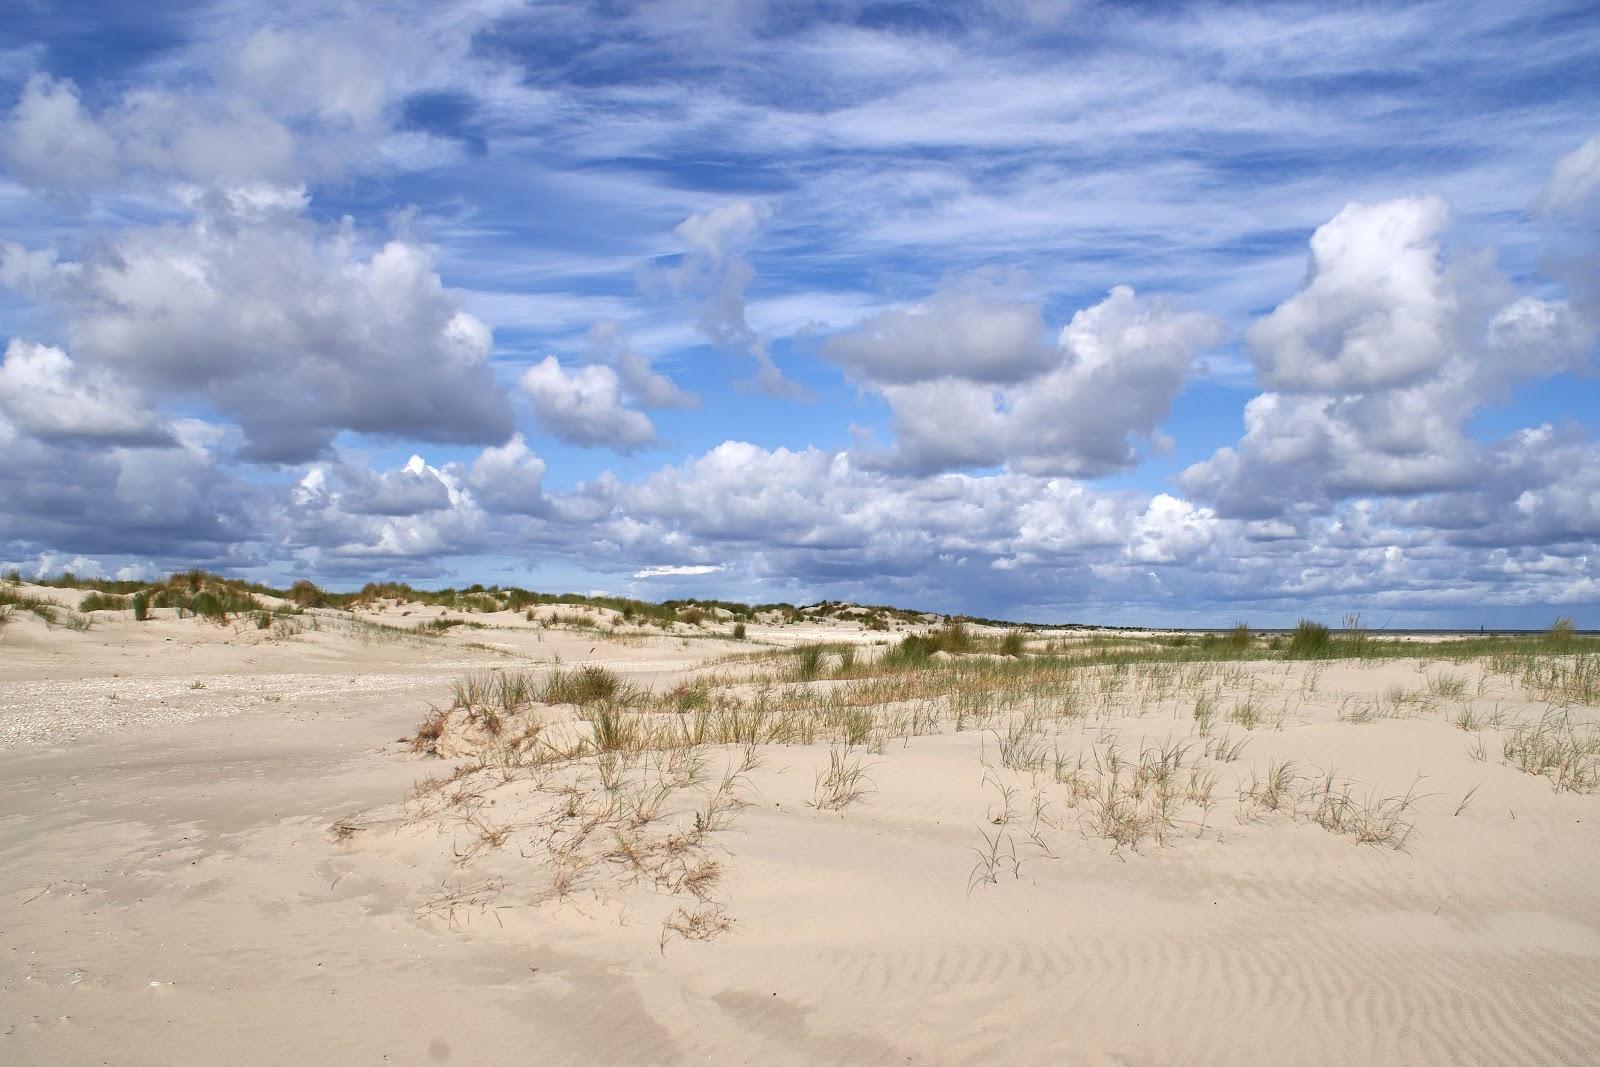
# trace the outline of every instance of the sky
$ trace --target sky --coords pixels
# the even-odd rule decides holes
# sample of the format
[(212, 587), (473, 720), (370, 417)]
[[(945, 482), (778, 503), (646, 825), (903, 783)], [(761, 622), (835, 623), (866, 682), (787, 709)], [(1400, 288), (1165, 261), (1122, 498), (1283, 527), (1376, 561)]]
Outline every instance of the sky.
[(341, 590), (373, 580), (802, 603), (837, 598), (1030, 621), (1271, 626), (1360, 612), (1370, 626), (1537, 627), (1560, 615), (1600, 625), (1600, 12), (1589, 2), (1308, 4), (707, 0), (98, 3), (10, 0), (0, 48), (0, 567), (138, 579), (193, 565), (276, 584), (302, 575)]

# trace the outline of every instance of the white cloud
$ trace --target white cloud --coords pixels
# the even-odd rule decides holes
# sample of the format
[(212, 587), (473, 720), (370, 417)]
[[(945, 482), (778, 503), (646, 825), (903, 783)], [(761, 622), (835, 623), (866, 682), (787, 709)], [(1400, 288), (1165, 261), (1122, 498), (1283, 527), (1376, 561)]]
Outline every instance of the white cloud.
[(1059, 357), (1046, 339), (1041, 309), (1035, 304), (1004, 301), (983, 293), (950, 288), (937, 293), (927, 301), (874, 315), (849, 331), (832, 336), (824, 346), (825, 353), (863, 381), (881, 384), (907, 384), (951, 377), (980, 382), (1011, 382), (1030, 377), (1044, 370)]
[(117, 382), (109, 372), (102, 370), (84, 374), (61, 349), (15, 338), (8, 344), (0, 368), (0, 408), (17, 428), (42, 440), (128, 446), (167, 446), (177, 443), (170, 429), (142, 401), (136, 393)]
[[(1097, 476), (1133, 465), (1138, 459), (1132, 437), (1153, 438), (1187, 379), (1197, 353), (1220, 338), (1220, 325), (1207, 315), (1176, 310), (1160, 300), (1140, 300), (1131, 288), (1118, 286), (1098, 305), (1078, 311), (1060, 332), (1049, 369), (1003, 386), (990, 385), (997, 368), (981, 364), (976, 375), (879, 386), (893, 413), (894, 448), (885, 454), (862, 449), (862, 463), (913, 473), (1008, 464), (1033, 474)], [(982, 321), (968, 335), (982, 335), (991, 316), (988, 308), (957, 304), (950, 310), (976, 311)], [(1015, 338), (1027, 332), (1013, 328)]]
[(1316, 231), (1311, 240), (1311, 263), (1306, 286), (1249, 329), (1249, 337), (1264, 384), (1281, 391), (1347, 393), (1405, 384), (1435, 370), (1451, 354), (1454, 325), (1463, 312), (1441, 264), (1438, 237), (1448, 223), (1449, 211), (1442, 199), (1427, 197), (1374, 204), (1351, 204)]
[(590, 362), (606, 364), (615, 370), (625, 398), (643, 408), (692, 408), (699, 404), (698, 398), (655, 370), (648, 359), (629, 347), (620, 325), (613, 320), (601, 319), (592, 325), (585, 340), (585, 358)]
[(1468, 430), (1471, 415), (1519, 381), (1582, 368), (1594, 343), (1595, 327), (1568, 303), (1515, 295), (1509, 283), (1480, 255), (1446, 263), (1440, 241), (1449, 211), (1441, 201), (1424, 198), (1348, 207), (1312, 236), (1313, 267), (1304, 287), (1254, 326), (1249, 334), (1261, 379), (1273, 387), (1245, 404), (1243, 440), (1184, 471), (1183, 488), (1229, 515), (1268, 518), (1291, 512), (1323, 509), (1338, 499), (1366, 494), (1401, 495), (1462, 489), (1484, 478), (1486, 460)]
[(1541, 211), (1554, 213), (1570, 211), (1588, 202), (1600, 187), (1600, 134), (1592, 137), (1557, 161), (1549, 180), (1539, 197), (1538, 206)]
[(721, 565), (666, 565), (645, 568), (633, 573), (632, 577), (638, 579), (673, 576), (694, 576), (718, 573), (726, 569)]
[(589, 447), (602, 446), (628, 452), (654, 441), (654, 428), (648, 417), (622, 406), (620, 381), (616, 372), (606, 365), (587, 365), (566, 371), (552, 355), (527, 369), (519, 379), (520, 388), (529, 397), (540, 428), (567, 442)]
[(757, 368), (755, 384), (767, 394), (805, 400), (810, 393), (784, 375), (770, 356), (769, 340), (753, 329), (747, 320), (746, 291), (757, 272), (742, 250), (750, 244), (767, 213), (765, 208), (751, 200), (734, 200), (706, 212), (691, 215), (674, 229), (674, 233), (689, 249), (675, 265), (651, 268), (642, 273), (643, 280), (664, 284), (670, 291), (699, 301), (698, 328), (712, 343), (743, 353), (755, 361)]
[(428, 466), (421, 456), (413, 455), (405, 466), (399, 469), (380, 473), (343, 463), (339, 469), (345, 487), (342, 505), (349, 512), (360, 515), (411, 516), (450, 507), (451, 501), (449, 489), (437, 470)]
[(0, 134), (0, 152), (13, 175), (34, 186), (58, 189), (83, 189), (109, 181), (117, 171), (117, 147), (112, 137), (85, 112), (74, 85), (39, 73), (29, 79), (7, 125)]
[(549, 502), (543, 491), (542, 481), (547, 469), (546, 463), (529, 449), (523, 436), (519, 433), (504, 445), (485, 449), (474, 459), (463, 479), (485, 509), (493, 513), (535, 515), (545, 512), (549, 507)]
[(239, 423), (246, 437), (245, 455), (275, 463), (305, 460), (326, 450), (340, 431), (465, 443), (499, 443), (513, 431), (509, 402), (488, 368), (493, 335), (440, 283), (430, 249), (399, 235), (365, 256), (348, 228), (325, 230), (301, 215), (301, 195), (203, 194), (190, 224), (128, 230), (83, 262), (58, 263), (12, 246), (0, 246), (0, 278), (50, 305), (65, 319), (75, 358), (95, 370), (106, 368), (153, 394), (200, 399)]

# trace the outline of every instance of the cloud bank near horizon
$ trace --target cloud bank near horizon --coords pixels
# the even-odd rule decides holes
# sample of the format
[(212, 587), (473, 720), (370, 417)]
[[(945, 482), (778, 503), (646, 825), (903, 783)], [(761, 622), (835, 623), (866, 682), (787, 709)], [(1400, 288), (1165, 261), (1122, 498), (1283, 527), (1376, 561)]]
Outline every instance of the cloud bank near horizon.
[(1265, 623), (1355, 610), (1413, 625), (1538, 625), (1557, 612), (1600, 626), (1600, 445), (1596, 438), (1600, 273), (1599, 22), (1580, 5), (1496, 6), (1246, 10), (1201, 2), (1150, 13), (1094, 4), (925, 6), (506, 3), (395, 4), (360, 18), (341, 5), (221, 6), (126, 33), (110, 6), (74, 37), (41, 16), (25, 46), (0, 53), (0, 565), (136, 576), (196, 564), (263, 578), (305, 574), (338, 586), (384, 577), (772, 600), (851, 599), (1023, 618)]

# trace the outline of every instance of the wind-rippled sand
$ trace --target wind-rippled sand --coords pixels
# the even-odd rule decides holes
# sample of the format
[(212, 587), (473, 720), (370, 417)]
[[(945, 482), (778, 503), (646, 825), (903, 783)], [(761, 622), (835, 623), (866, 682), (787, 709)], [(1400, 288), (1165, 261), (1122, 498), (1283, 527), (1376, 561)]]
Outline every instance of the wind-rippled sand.
[[(624, 642), (517, 625), (423, 641), (376, 639), (332, 626), (284, 640), (194, 621), (105, 619), (86, 634), (17, 620), (0, 641), (0, 1059), (10, 1063), (337, 1062), (1195, 1062), (1592, 1062), (1600, 1037), (1600, 796), (1563, 790), (1502, 760), (1502, 743), (1518, 723), (1541, 722), (1553, 704), (1475, 663), (1233, 664), (1205, 675), (1083, 686), (1071, 703), (1027, 696), (1027, 708), (968, 723), (912, 721), (924, 697), (907, 693), (894, 727), (865, 744), (704, 744), (690, 770), (658, 751), (605, 765), (512, 760), (461, 774), (470, 758), (425, 759), (404, 742), (466, 670), (526, 671), (535, 683), (576, 665), (604, 664), (625, 682), (663, 694), (694, 678), (688, 666), (758, 645), (658, 636)], [(1185, 745), (1171, 825), (1128, 844), (1104, 836), (1105, 772)], [(530, 727), (552, 747), (591, 725), (592, 711), (534, 703), (495, 736)], [(833, 759), (841, 750), (861, 792), (838, 809), (818, 808)], [(750, 627), (755, 640), (844, 636), (837, 626)], [(682, 781), (642, 825), (628, 814), (653, 782)], [(443, 748), (489, 744), (460, 714), (443, 727)], [(1291, 800), (1276, 808), (1261, 800), (1268, 776), (1287, 767)], [(792, 684), (743, 686), (778, 708)], [(686, 699), (663, 723), (690, 729), (697, 704)], [(734, 793), (723, 822), (713, 794), (731, 775)], [(1199, 691), (1215, 694), (1202, 728), (1193, 715)], [(1352, 808), (1330, 815), (1328, 781)], [(1397, 823), (1381, 824), (1384, 801), (1402, 802)], [(830, 681), (793, 706), (821, 706)], [(1597, 709), (1565, 706), (1580, 728)]]

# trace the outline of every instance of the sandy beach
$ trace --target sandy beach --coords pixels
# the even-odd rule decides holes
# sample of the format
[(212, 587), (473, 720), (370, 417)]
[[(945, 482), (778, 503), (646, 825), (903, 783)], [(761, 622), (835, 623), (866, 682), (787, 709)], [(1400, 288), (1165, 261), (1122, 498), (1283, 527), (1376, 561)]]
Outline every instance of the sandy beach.
[[(1597, 798), (1507, 762), (1503, 741), (1559, 704), (1481, 663), (1432, 660), (1241, 661), (1168, 667), (1079, 667), (1080, 683), (1016, 690), (990, 680), (991, 706), (958, 715), (940, 693), (971, 690), (957, 675), (996, 656), (947, 656), (916, 672), (849, 679), (903, 639), (833, 620), (751, 625), (743, 642), (714, 621), (685, 634), (603, 634), (502, 612), (428, 639), (403, 635), (429, 608), (322, 613), (315, 628), (282, 637), (251, 625), (97, 612), (87, 632), (16, 617), (0, 636), (0, 901), (0, 1056), (13, 1063), (332, 1062), (1249, 1062), (1586, 1062), (1600, 1037)], [(685, 731), (763, 702), (766, 723), (809, 708), (813, 735), (747, 743), (624, 744), (575, 756), (564, 739), (607, 728), (581, 704), (517, 703), (491, 738), (470, 706), (447, 713), (430, 757), (415, 750), (419, 723), (456, 702), (463, 680), (576, 678), (595, 667), (632, 690), (630, 715)], [(900, 699), (869, 708), (859, 745), (830, 736), (846, 696), (899, 677)], [(1173, 764), (1171, 797), (1129, 787), (1159, 761)], [(806, 642), (828, 642), (810, 681), (793, 681)], [(1559, 711), (1591, 730), (1597, 709), (1565, 703)], [(534, 720), (541, 748), (506, 754)], [(1043, 659), (1049, 635), (1029, 638), (1028, 658)], [(671, 699), (699, 710), (648, 711)], [(70, 604), (74, 590), (33, 590)]]

